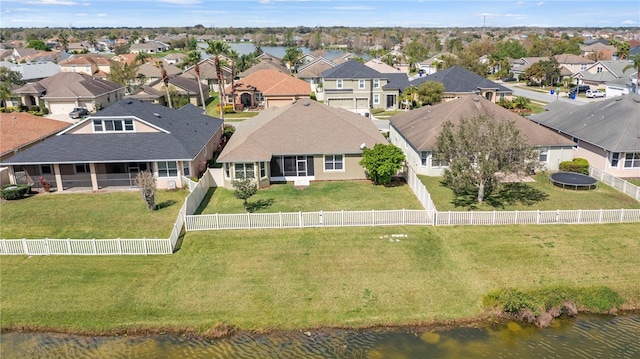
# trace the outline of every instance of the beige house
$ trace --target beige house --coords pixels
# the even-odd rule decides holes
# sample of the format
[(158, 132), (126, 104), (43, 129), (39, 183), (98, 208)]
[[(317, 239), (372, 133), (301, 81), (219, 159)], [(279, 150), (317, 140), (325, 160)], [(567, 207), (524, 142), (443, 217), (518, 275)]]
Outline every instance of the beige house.
[(346, 110), (333, 108), (308, 99), (304, 99), (283, 107), (267, 109), (255, 117), (244, 121), (231, 138), (217, 160), (223, 164), (224, 187), (231, 188), (231, 181), (243, 177), (254, 178), (260, 187), (265, 187), (274, 182), (293, 182), (299, 185), (308, 184), (309, 181), (366, 179), (365, 170), (359, 164), (364, 146), (372, 148), (376, 143), (388, 143), (370, 120)]
[(124, 97), (125, 89), (122, 85), (82, 73), (74, 72), (62, 72), (34, 83), (27, 84), (11, 92), (21, 98), (21, 104), (29, 107), (35, 105), (48, 108), (50, 114), (67, 114), (77, 107), (87, 108), (91, 113), (112, 105)]
[(544, 166), (546, 170), (558, 170), (560, 162), (573, 159), (574, 153), (573, 147), (575, 143), (553, 131), (538, 125), (519, 115), (476, 95), (464, 97), (432, 106), (426, 106), (397, 115), (390, 118), (390, 142), (402, 149), (407, 158), (407, 164), (413, 168), (417, 173), (430, 176), (441, 176), (448, 164), (434, 159), (433, 152), (443, 124), (448, 120), (456, 126), (462, 118), (469, 118), (481, 114), (486, 114), (497, 121), (513, 121), (528, 144), (535, 146), (539, 153), (539, 160)]
[(236, 108), (253, 109), (264, 109), (272, 107), (279, 107), (287, 105), (299, 99), (309, 99), (311, 94), (311, 88), (309, 83), (296, 78), (273, 69), (257, 71), (247, 76), (236, 81), (225, 89), (229, 103), (236, 103)]
[(81, 73), (105, 79), (110, 72), (110, 68), (112, 60), (103, 56), (95, 55), (74, 55), (71, 57), (58, 63), (62, 72), (68, 72)]
[(139, 171), (151, 171), (157, 179), (157, 187), (164, 189), (180, 188), (183, 184), (183, 177), (197, 176), (206, 169), (207, 160), (211, 159), (221, 142), (223, 122), (216, 118), (204, 115), (201, 108), (188, 104), (178, 110), (126, 98), (48, 139), (29, 148), (2, 162), (2, 166), (9, 166), (10, 183), (18, 183), (28, 177), (44, 176), (57, 191), (77, 188), (95, 191), (105, 187), (136, 187), (135, 179)]

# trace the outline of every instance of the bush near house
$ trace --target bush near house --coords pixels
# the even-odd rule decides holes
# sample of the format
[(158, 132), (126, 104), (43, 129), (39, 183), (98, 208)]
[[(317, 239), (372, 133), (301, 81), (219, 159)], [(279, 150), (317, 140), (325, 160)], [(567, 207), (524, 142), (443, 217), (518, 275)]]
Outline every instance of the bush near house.
[(560, 171), (567, 172), (572, 172), (587, 175), (589, 174), (589, 163), (586, 159), (582, 158), (575, 158), (571, 161), (565, 161), (560, 163), (559, 167)]
[(10, 184), (2, 186), (0, 193), (1, 197), (6, 200), (15, 200), (23, 198), (27, 194), (31, 192), (31, 186), (26, 184), (22, 185), (17, 185)]

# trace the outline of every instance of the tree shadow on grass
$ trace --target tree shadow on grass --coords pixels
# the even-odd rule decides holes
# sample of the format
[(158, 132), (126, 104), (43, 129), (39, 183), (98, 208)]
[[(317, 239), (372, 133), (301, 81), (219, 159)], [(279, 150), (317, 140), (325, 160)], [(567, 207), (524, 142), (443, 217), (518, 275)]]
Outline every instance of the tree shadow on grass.
[(160, 210), (171, 206), (178, 202), (174, 201), (176, 200), (169, 200), (161, 202), (157, 204), (156, 205), (156, 210)]
[[(503, 208), (507, 205), (511, 205), (519, 203), (523, 205), (529, 206), (549, 198), (547, 194), (525, 183), (517, 182), (512, 183), (507, 183), (503, 184), (496, 190), (484, 199), (484, 204), (494, 208)], [(477, 188), (469, 188), (456, 194), (452, 202), (456, 207), (466, 207), (471, 210), (479, 209), (477, 199), (478, 192)]]
[(211, 187), (207, 192), (204, 197), (194, 214), (196, 215), (200, 215), (209, 204), (217, 188), (218, 187)]
[(274, 200), (275, 199), (271, 198), (269, 199), (262, 199), (250, 202), (247, 203), (246, 210), (251, 213), (253, 213), (262, 209), (268, 208), (269, 207), (273, 204)]

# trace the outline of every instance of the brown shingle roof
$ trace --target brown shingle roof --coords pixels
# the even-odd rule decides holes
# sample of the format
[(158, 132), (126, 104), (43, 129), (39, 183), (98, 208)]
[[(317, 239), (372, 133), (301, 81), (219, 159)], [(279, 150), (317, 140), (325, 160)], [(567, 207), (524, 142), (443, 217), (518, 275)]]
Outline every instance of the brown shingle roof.
[[(261, 70), (250, 75), (235, 82), (234, 86), (236, 90), (253, 87), (266, 96), (285, 95), (308, 95), (312, 92), (309, 83), (293, 77), (276, 70)], [(231, 86), (229, 86), (224, 90), (228, 93), (231, 93)]]
[(563, 145), (573, 145), (572, 141), (556, 133), (498, 105), (482, 97), (476, 96), (465, 96), (458, 99), (433, 106), (427, 106), (394, 116), (390, 118), (390, 123), (417, 151), (433, 150), (444, 122), (449, 121), (455, 125), (459, 123), (461, 118), (470, 118), (482, 114), (486, 114), (495, 120), (513, 121), (528, 144), (536, 146)]
[[(30, 84), (16, 90), (15, 93), (41, 93), (42, 88), (46, 89), (45, 99), (50, 98), (90, 98), (94, 97), (123, 88), (122, 85), (95, 77), (82, 73), (66, 72), (62, 72), (42, 80), (34, 84)], [(30, 91), (38, 91), (36, 92), (28, 92)]]
[(349, 111), (324, 105), (310, 99), (304, 99), (283, 107), (266, 109), (256, 117), (243, 121), (217, 160), (221, 162), (268, 161), (274, 155), (350, 154), (361, 154), (360, 144), (364, 143), (370, 148), (377, 143), (388, 143), (369, 119)]
[(24, 112), (17, 113), (0, 113), (0, 154), (3, 155), (16, 149), (54, 134), (69, 126), (70, 123), (54, 120), (37, 116)]

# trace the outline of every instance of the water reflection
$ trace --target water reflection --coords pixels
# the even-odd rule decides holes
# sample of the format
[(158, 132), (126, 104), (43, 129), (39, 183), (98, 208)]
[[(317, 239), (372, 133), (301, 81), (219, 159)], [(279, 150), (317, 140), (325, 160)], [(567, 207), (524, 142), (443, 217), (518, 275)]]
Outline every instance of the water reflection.
[(392, 329), (381, 329), (358, 331), (336, 330), (306, 333), (298, 332), (286, 334), (258, 336), (243, 334), (220, 340), (195, 339), (183, 336), (123, 337), (82, 337), (52, 334), (31, 334), (9, 333), (0, 335), (0, 357), (5, 358), (240, 358), (514, 358), (640, 358), (640, 315), (617, 317), (581, 316), (577, 319), (556, 321), (552, 328), (540, 329), (533, 326), (514, 323), (493, 324), (483, 328), (455, 328), (439, 332)]

